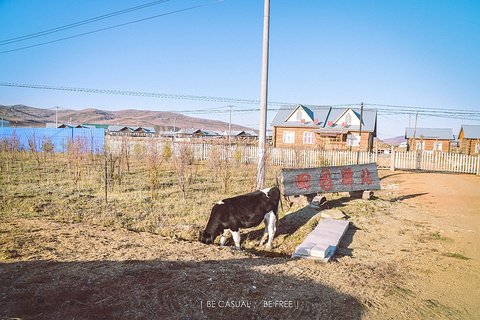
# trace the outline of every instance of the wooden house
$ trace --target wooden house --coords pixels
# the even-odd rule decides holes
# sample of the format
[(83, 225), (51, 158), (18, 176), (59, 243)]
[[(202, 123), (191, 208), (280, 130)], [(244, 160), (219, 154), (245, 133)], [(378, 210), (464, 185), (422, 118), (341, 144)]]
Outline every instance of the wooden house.
[(453, 132), (451, 128), (406, 128), (405, 137), (408, 142), (408, 151), (429, 151), (450, 152), (450, 145), (454, 138)]
[(460, 149), (463, 154), (472, 155), (480, 155), (480, 125), (462, 125), (458, 138), (460, 141)]
[(155, 129), (152, 127), (127, 126), (124, 126), (112, 125), (108, 127), (107, 134), (113, 136), (121, 136), (142, 137), (151, 137), (155, 136)]
[(258, 135), (253, 131), (252, 131), (232, 130), (230, 133), (227, 129), (227, 131), (224, 131), (222, 135), (226, 138), (230, 137), (231, 139), (242, 140), (247, 140), (249, 141), (254, 140), (258, 140)]
[[(296, 106), (287, 106), (281, 107), (270, 125), (273, 127), (273, 147), (282, 148), (296, 147), (314, 149), (337, 150), (371, 151), (373, 148), (373, 138), (376, 137), (377, 125), (377, 113), (375, 109), (364, 109), (362, 116), (359, 108), (342, 107), (344, 108), (324, 106), (309, 106), (300, 105)], [(361, 127), (361, 138), (360, 135), (360, 125)], [(362, 118), (361, 124), (359, 119)]]

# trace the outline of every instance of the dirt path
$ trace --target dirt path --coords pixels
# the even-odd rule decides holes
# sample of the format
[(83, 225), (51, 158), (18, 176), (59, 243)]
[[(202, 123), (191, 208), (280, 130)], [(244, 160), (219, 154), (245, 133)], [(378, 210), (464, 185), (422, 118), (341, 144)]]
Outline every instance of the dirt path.
[[(377, 200), (352, 200), (346, 197), (332, 200), (331, 204), (348, 215), (351, 225), (331, 263), (288, 259), (286, 251), (274, 258), (262, 257), (247, 251), (238, 252), (225, 247), (209, 246), (196, 242), (179, 241), (148, 233), (140, 233), (79, 223), (61, 223), (43, 219), (0, 215), (0, 318), (16, 317), (27, 319), (175, 319), (218, 319), (229, 317), (258, 319), (480, 319), (479, 287), (480, 279), (480, 176), (381, 171), (382, 191), (376, 193)], [(291, 226), (292, 230), (308, 227), (312, 219), (318, 219), (319, 213), (308, 207), (295, 209), (284, 221), (303, 221), (297, 226)], [(296, 238), (287, 229), (277, 237), (274, 244), (277, 254)]]
[[(465, 312), (465, 317), (469, 319), (477, 319), (480, 315), (480, 253), (480, 177), (469, 175), (460, 175), (429, 173), (411, 173), (401, 172), (389, 176), (385, 180), (391, 180), (399, 184), (398, 195), (405, 198), (405, 203), (419, 209), (416, 217), (405, 217), (414, 221), (427, 224), (430, 230), (437, 230), (433, 235), (439, 240), (440, 248), (431, 248), (435, 250), (442, 250), (442, 255), (450, 259), (442, 259), (432, 265), (428, 272), (413, 284), (418, 288), (420, 298), (424, 297), (433, 304), (440, 303), (446, 306), (451, 306)], [(426, 263), (419, 259), (419, 264)]]

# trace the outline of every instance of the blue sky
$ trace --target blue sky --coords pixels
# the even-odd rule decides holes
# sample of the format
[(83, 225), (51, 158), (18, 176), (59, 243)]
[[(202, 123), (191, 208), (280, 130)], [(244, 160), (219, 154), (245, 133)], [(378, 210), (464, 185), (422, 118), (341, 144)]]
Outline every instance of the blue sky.
[[(0, 0), (0, 82), (190, 95), (260, 100), (263, 17), (263, 0), (229, 0), (112, 29), (17, 51), (5, 52), (187, 8), (210, 2), (172, 0), (143, 9), (29, 40), (6, 44), (2, 41), (65, 25), (148, 3), (154, 0), (135, 1), (45, 0), (40, 1)], [(269, 101), (321, 105), (373, 104), (411, 107), (413, 127), (414, 111), (431, 108), (480, 111), (480, 1), (427, 1), (279, 1), (271, 0)], [(95, 108), (108, 110), (137, 109), (180, 112), (192, 116), (229, 121), (228, 105), (233, 105), (232, 122), (258, 128), (259, 117), (258, 105), (182, 99), (165, 99), (19, 88), (0, 86), (0, 105), (23, 104), (35, 107), (73, 109)], [(394, 107), (388, 112), (378, 112), (378, 132), (380, 139), (403, 135), (409, 119), (408, 114), (397, 114)], [(461, 124), (479, 124), (480, 116), (460, 120), (420, 115), (418, 127), (449, 127), (457, 134)], [(271, 122), (279, 105), (270, 107), (267, 121)], [(196, 114), (191, 111), (213, 109)]]

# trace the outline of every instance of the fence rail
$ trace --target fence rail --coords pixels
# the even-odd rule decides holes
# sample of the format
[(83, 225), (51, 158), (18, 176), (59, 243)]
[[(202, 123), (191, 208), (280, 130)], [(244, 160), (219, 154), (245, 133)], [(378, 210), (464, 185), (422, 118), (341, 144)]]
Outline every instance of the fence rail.
[(459, 154), (436, 152), (435, 153), (429, 152), (414, 152), (396, 152), (394, 155), (394, 168), (403, 169), (414, 169), (421, 170), (438, 171), (462, 173), (468, 173), (480, 175), (480, 156), (471, 156)]
[[(312, 167), (350, 165), (357, 164), (377, 163), (379, 169), (410, 169), (436, 171), (475, 174), (480, 175), (480, 156), (472, 156), (457, 154), (437, 152), (393, 152), (387, 156), (369, 152), (310, 150), (291, 149), (269, 148), (267, 152), (267, 160), (275, 166), (292, 167), (302, 167), (307, 168)], [(204, 143), (189, 143), (188, 145), (195, 160), (208, 160), (213, 153), (222, 158), (226, 158), (245, 163), (258, 163), (258, 147), (247, 145), (235, 145)], [(160, 153), (166, 145), (170, 144), (173, 154), (178, 154), (181, 146), (185, 143), (174, 143), (158, 140), (153, 145)], [(112, 151), (120, 150), (122, 146), (122, 140), (108, 140), (107, 144)], [(132, 149), (141, 142), (131, 141), (128, 146)], [(151, 142), (143, 142), (148, 143), (152, 146)]]

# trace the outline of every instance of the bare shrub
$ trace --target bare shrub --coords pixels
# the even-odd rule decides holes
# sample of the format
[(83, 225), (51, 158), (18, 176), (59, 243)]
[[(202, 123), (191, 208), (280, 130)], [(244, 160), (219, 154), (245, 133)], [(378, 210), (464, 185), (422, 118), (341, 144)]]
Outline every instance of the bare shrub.
[(164, 161), (163, 155), (159, 152), (156, 140), (151, 139), (149, 142), (148, 149), (146, 155), (146, 159), (147, 159), (146, 163), (149, 181), (150, 185), (150, 189), (153, 197), (153, 191), (159, 188), (161, 171), (161, 166)]
[(18, 160), (21, 149), (20, 143), (18, 138), (15, 133), (10, 137), (6, 137), (0, 140), (0, 154), (1, 158), (0, 165), (0, 169), (7, 172), (7, 180), (10, 181), (10, 171), (12, 170), (14, 162)]
[(68, 140), (66, 145), (67, 155), (67, 166), (70, 174), (73, 180), (74, 185), (77, 185), (82, 173), (83, 166), (88, 149), (88, 145), (87, 141), (85, 137), (76, 137)]
[(37, 141), (37, 137), (36, 136), (35, 131), (33, 131), (31, 136), (27, 138), (28, 144), (29, 149), (32, 155), (36, 162), (37, 166), (37, 173), (39, 180), (41, 177), (41, 156), (39, 148), (39, 141)]
[(172, 147), (170, 143), (166, 143), (163, 148), (163, 157), (165, 161), (168, 161), (172, 156)]
[(231, 170), (230, 147), (227, 140), (219, 140), (213, 145), (212, 150), (209, 157), (209, 167), (214, 171), (215, 179), (219, 181), (225, 193), (227, 192), (231, 179)]
[(172, 162), (177, 182), (177, 185), (182, 193), (183, 199), (186, 200), (186, 195), (188, 180), (187, 174), (187, 170), (189, 165), (193, 164), (193, 155), (190, 147), (185, 143), (180, 143), (178, 147), (177, 153), (173, 155)]
[(47, 169), (46, 167), (47, 165), (49, 155), (52, 162), (53, 170), (54, 174), (55, 172), (55, 159), (55, 145), (52, 141), (50, 137), (44, 137), (42, 140), (41, 144), (41, 148), (43, 152), (44, 171), (48, 170)]
[(125, 164), (127, 168), (127, 172), (130, 172), (130, 153), (131, 155), (130, 149), (129, 142), (130, 144), (130, 139), (126, 136), (122, 136), (122, 140), (120, 152), (119, 169), (119, 174), (124, 171), (124, 166)]

